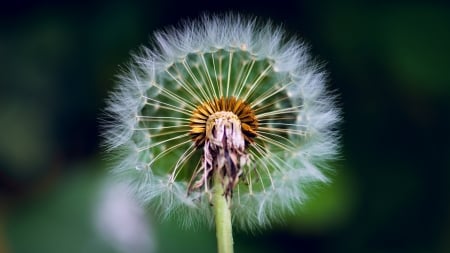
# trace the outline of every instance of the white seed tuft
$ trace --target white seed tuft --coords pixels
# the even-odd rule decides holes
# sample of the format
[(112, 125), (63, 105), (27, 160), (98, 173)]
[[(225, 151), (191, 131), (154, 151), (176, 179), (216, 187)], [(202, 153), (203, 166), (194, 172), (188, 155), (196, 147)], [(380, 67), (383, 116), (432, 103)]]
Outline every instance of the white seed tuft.
[[(154, 49), (143, 48), (121, 75), (117, 87), (108, 100), (107, 118), (114, 119), (105, 125), (105, 147), (119, 158), (113, 172), (124, 177), (140, 201), (157, 209), (163, 218), (173, 217), (178, 219), (186, 226), (199, 222), (211, 223), (212, 214), (209, 201), (210, 190), (205, 182), (192, 191), (190, 185), (200, 177), (194, 173), (202, 170), (202, 148), (198, 148), (191, 138), (193, 112), (201, 105), (223, 97), (234, 97), (247, 103), (254, 112), (258, 125), (254, 127), (256, 132), (251, 141), (239, 139), (240, 147), (245, 146), (245, 154), (242, 158), (242, 170), (234, 189), (231, 206), (235, 224), (251, 229), (258, 225), (267, 225), (306, 200), (305, 188), (315, 183), (328, 182), (324, 169), (328, 169), (326, 164), (337, 155), (339, 145), (335, 125), (340, 120), (339, 111), (334, 104), (335, 98), (328, 93), (325, 86), (326, 75), (311, 58), (305, 45), (296, 38), (287, 39), (282, 29), (269, 22), (261, 25), (256, 18), (245, 18), (239, 15), (229, 14), (216, 16), (203, 16), (200, 20), (185, 22), (180, 27), (167, 29), (154, 34)], [(200, 132), (200, 126), (194, 129)]]

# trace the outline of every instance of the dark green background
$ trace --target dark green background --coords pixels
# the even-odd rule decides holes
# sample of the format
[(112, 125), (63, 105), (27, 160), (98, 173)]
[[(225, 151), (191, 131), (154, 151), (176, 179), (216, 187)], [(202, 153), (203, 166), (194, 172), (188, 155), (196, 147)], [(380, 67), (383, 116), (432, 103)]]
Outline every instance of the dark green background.
[[(105, 177), (108, 166), (101, 153), (98, 121), (108, 91), (112, 89), (119, 65), (129, 61), (129, 53), (143, 44), (147, 45), (152, 32), (168, 25), (174, 25), (184, 18), (194, 18), (204, 12), (236, 11), (271, 19), (277, 24), (282, 23), (289, 33), (301, 36), (311, 47), (312, 54), (325, 63), (328, 71), (330, 88), (338, 92), (344, 120), (341, 125), (342, 139), (342, 159), (334, 163), (333, 183), (315, 190), (311, 200), (295, 214), (265, 230), (253, 232), (235, 231), (235, 252), (450, 252), (450, 137), (450, 5), (444, 2), (416, 1), (349, 1), (271, 2), (229, 1), (179, 2), (167, 1), (141, 3), (112, 1), (55, 3), (18, 1), (0, 6), (0, 252), (115, 252), (107, 242), (101, 240), (92, 227), (92, 210), (95, 205), (95, 195)], [(215, 248), (214, 230), (199, 226), (185, 231), (172, 222), (161, 222), (149, 213), (157, 244), (157, 252), (213, 252)]]

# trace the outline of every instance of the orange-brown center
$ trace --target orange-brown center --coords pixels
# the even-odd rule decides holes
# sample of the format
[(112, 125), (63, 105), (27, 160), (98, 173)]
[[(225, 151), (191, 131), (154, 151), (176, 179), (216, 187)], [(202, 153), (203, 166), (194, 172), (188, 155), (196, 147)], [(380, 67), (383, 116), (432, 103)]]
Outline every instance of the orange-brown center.
[(241, 128), (246, 144), (247, 145), (253, 142), (253, 138), (257, 136), (258, 121), (257, 120), (253, 109), (246, 103), (242, 100), (237, 99), (234, 97), (222, 97), (211, 101), (207, 101), (200, 105), (194, 110), (190, 119), (190, 128), (191, 126), (190, 134), (197, 147), (204, 145), (206, 138), (207, 123), (209, 118), (219, 112), (231, 112), (241, 121)]

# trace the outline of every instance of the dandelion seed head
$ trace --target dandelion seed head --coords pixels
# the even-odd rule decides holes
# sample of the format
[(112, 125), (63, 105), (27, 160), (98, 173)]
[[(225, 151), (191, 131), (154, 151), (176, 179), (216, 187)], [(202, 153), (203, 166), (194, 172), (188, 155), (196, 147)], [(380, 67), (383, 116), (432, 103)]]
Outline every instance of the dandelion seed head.
[(339, 110), (334, 107), (334, 98), (325, 89), (326, 76), (312, 60), (305, 45), (296, 38), (286, 39), (282, 29), (269, 22), (261, 23), (256, 19), (230, 14), (217, 16), (203, 16), (200, 20), (185, 22), (180, 26), (155, 33), (153, 49), (143, 48), (119, 78), (118, 86), (109, 99), (107, 113), (114, 121), (106, 126), (105, 136), (107, 149), (118, 156), (114, 172), (127, 180), (140, 200), (158, 210), (163, 218), (176, 217), (186, 225), (199, 222), (210, 223), (212, 214), (209, 199), (212, 192), (211, 177), (212, 173), (220, 173), (233, 216), (233, 222), (243, 228), (253, 228), (257, 225), (267, 225), (306, 200), (305, 189), (312, 184), (328, 181), (323, 169), (328, 169), (326, 163), (336, 156), (338, 148), (335, 126), (339, 119)]

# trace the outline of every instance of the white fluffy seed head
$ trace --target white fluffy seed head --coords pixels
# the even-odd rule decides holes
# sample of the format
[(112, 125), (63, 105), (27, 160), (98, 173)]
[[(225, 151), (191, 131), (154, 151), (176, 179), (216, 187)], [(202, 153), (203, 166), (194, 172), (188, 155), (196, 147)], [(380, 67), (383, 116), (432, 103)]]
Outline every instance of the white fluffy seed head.
[(332, 96), (325, 89), (325, 75), (311, 59), (303, 43), (298, 40), (285, 38), (283, 30), (269, 23), (262, 23), (254, 18), (245, 18), (239, 15), (230, 14), (217, 16), (203, 16), (200, 20), (185, 22), (179, 27), (155, 33), (153, 49), (143, 48), (138, 55), (133, 56), (133, 61), (121, 76), (116, 90), (112, 93), (108, 102), (107, 115), (114, 120), (106, 125), (105, 140), (107, 150), (119, 158), (113, 171), (127, 180), (140, 200), (156, 209), (164, 217), (176, 217), (186, 226), (198, 221), (211, 224), (212, 214), (209, 201), (210, 189), (205, 185), (197, 191), (189, 191), (190, 184), (200, 176), (196, 174), (202, 166), (202, 149), (197, 147), (190, 137), (192, 113), (203, 103), (224, 97), (234, 97), (245, 102), (253, 110), (258, 122), (256, 138), (246, 148), (250, 161), (245, 167), (234, 190), (231, 206), (234, 223), (243, 228), (253, 228), (257, 225), (266, 225), (306, 199), (305, 189), (312, 184), (329, 181), (322, 170), (328, 169), (327, 163), (337, 155), (338, 147), (336, 125), (340, 118)]

